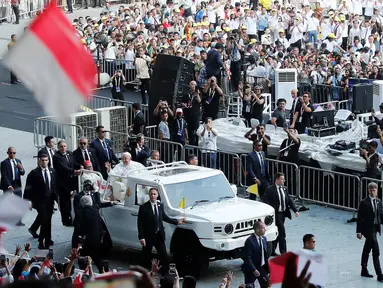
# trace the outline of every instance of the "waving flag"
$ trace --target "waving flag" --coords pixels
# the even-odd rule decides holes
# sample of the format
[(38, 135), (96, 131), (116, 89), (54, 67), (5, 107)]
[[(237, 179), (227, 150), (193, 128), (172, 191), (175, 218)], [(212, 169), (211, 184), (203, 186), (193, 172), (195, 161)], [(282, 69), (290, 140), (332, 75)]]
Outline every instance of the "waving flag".
[(37, 17), (27, 30), (25, 34), (9, 52), (5, 57), (5, 63), (8, 68), (13, 71), (23, 84), (33, 92), (37, 100), (44, 108), (47, 115), (56, 116), (61, 119), (65, 119), (69, 114), (76, 111), (88, 99), (90, 90), (93, 85), (93, 80), (96, 74), (97, 70), (93, 60), (89, 52), (85, 50), (83, 45), (77, 35), (75, 30), (63, 12), (56, 5), (53, 0), (44, 13)]

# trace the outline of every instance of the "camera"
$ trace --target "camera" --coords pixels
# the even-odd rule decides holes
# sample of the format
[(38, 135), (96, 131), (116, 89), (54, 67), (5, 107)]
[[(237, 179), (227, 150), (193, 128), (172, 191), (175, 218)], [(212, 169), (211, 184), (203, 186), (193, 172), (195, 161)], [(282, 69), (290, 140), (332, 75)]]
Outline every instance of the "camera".
[(0, 255), (0, 265), (3, 266), (5, 265), (6, 257), (5, 255)]
[(88, 256), (79, 256), (78, 259), (78, 265), (80, 270), (85, 270), (87, 266), (88, 262)]
[(94, 190), (94, 187), (92, 182), (90, 181), (92, 180), (85, 180), (83, 184), (83, 191), (85, 192), (89, 192)]

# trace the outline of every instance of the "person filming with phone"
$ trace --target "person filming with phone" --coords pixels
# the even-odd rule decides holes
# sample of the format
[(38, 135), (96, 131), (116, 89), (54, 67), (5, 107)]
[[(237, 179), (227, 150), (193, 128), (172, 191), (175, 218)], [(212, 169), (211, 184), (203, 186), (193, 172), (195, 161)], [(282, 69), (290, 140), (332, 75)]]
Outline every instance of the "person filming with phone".
[(213, 76), (213, 77), (209, 78), (208, 82), (204, 88), (203, 90), (202, 97), (203, 115), (203, 119), (206, 119), (206, 117), (210, 117), (214, 120), (218, 118), (219, 108), (220, 99), (222, 96), (222, 100), (224, 103), (224, 95), (222, 89), (218, 86), (217, 79), (217, 78)]

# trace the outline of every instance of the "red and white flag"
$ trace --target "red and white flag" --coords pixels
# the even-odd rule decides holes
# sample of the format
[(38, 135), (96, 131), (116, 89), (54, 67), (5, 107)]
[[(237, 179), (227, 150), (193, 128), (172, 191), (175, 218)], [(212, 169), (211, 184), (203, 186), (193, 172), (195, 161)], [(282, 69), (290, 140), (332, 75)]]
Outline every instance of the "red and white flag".
[(5, 64), (11, 70), (23, 84), (33, 92), (37, 100), (44, 108), (46, 114), (52, 116), (56, 116), (61, 119), (65, 119), (71, 113), (76, 112), (82, 104), (90, 98), (89, 93), (93, 85), (94, 78), (97, 72), (95, 64), (90, 54), (85, 50), (83, 45), (77, 35), (75, 30), (66, 16), (56, 5), (53, 0), (48, 8), (41, 15), (36, 18), (27, 30), (25, 34), (9, 52), (5, 57)]

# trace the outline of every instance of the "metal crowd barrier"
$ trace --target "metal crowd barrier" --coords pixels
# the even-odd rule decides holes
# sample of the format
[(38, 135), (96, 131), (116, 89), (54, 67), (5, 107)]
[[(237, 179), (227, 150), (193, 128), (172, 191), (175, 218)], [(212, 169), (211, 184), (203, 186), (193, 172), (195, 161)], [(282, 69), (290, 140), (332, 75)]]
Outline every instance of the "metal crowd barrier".
[(319, 204), (324, 204), (331, 207), (340, 208), (351, 211), (357, 211), (361, 197), (361, 182), (359, 177), (354, 175), (338, 172), (305, 166), (300, 166), (299, 169), (300, 195), (301, 199), (306, 200), (309, 202)]
[(67, 123), (56, 122), (54, 118), (50, 117), (39, 117), (34, 120), (34, 145), (37, 149), (45, 146), (45, 142), (44, 138), (47, 136), (53, 136), (56, 143), (62, 139), (66, 140), (67, 144), (67, 149), (73, 151), (75, 148), (76, 150), (78, 138), (85, 134), (84, 133), (82, 127), (78, 125)]
[(240, 157), (238, 154), (231, 152), (219, 150), (206, 149), (199, 146), (185, 145), (183, 152), (184, 152), (183, 159), (186, 161), (189, 155), (193, 154), (197, 157), (200, 166), (221, 170), (225, 175), (230, 183), (238, 185), (240, 181)]
[(383, 180), (379, 179), (377, 179), (364, 177), (362, 178), (361, 179), (361, 196), (360, 201), (368, 196), (368, 184), (372, 182), (374, 182), (378, 184), (378, 198), (382, 199), (383, 195), (382, 190), (383, 192)]
[(169, 163), (183, 160), (183, 152), (184, 148), (182, 144), (175, 142), (168, 141), (149, 137), (145, 137), (145, 144), (151, 151), (155, 150), (159, 151), (160, 156), (160, 160), (166, 163)]
[(336, 100), (341, 101), (348, 101), (349, 99), (349, 92), (347, 88), (345, 91), (344, 87), (335, 86), (323, 84), (315, 84), (313, 88), (312, 99), (314, 103), (319, 103), (328, 102)]
[[(266, 158), (266, 162), (268, 174), (269, 175), (271, 184), (274, 183), (274, 175), (278, 172), (284, 173), (285, 177), (285, 186), (288, 188), (290, 195), (300, 198), (299, 191), (300, 191), (299, 186), (299, 169), (297, 165), (293, 163), (286, 162), (273, 159)], [(247, 154), (242, 154), (240, 158), (241, 167), (240, 172), (240, 181), (239, 185), (246, 188), (254, 183), (248, 183), (246, 178), (248, 173), (247, 166)]]
[[(132, 104), (133, 106), (134, 102), (127, 101), (113, 100), (115, 99), (111, 100), (119, 106), (123, 106), (127, 107), (128, 119), (128, 124), (129, 126), (132, 125), (134, 117), (135, 116), (132, 109)], [(144, 115), (145, 122), (148, 123), (150, 122), (150, 115), (149, 106), (146, 104), (141, 104), (141, 111)]]
[(100, 73), (106, 73), (111, 77), (114, 75), (117, 70), (122, 70), (124, 76), (127, 84), (137, 84), (138, 82), (136, 78), (136, 70), (134, 65), (134, 61), (129, 61), (122, 59), (115, 59), (105, 58), (99, 57), (101, 58), (97, 59), (97, 57), (93, 57), (93, 58), (96, 64), (99, 59), (100, 67)]
[(93, 109), (97, 109), (101, 108), (110, 107), (114, 104), (112, 99), (111, 98), (95, 95), (91, 95), (92, 97), (90, 101), (85, 104), (86, 107), (93, 110)]

